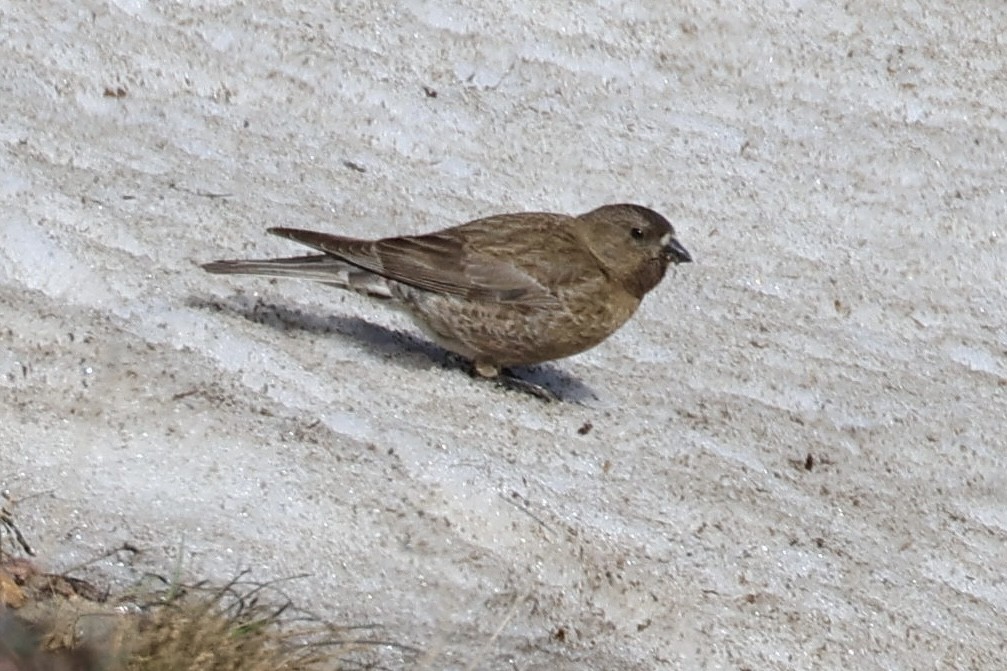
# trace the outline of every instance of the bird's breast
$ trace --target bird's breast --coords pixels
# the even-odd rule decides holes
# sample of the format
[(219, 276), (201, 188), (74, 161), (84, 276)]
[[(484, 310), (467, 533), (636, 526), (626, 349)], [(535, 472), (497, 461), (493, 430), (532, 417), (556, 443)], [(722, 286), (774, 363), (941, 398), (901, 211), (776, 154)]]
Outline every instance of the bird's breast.
[(398, 285), (396, 291), (403, 305), (425, 332), (443, 347), (472, 360), (492, 363), (497, 366), (528, 365), (570, 356), (592, 348), (607, 338), (632, 316), (641, 301), (624, 291), (612, 291), (611, 284), (601, 288), (588, 285), (557, 291), (557, 302), (547, 306), (505, 302), (483, 301), (425, 291)]

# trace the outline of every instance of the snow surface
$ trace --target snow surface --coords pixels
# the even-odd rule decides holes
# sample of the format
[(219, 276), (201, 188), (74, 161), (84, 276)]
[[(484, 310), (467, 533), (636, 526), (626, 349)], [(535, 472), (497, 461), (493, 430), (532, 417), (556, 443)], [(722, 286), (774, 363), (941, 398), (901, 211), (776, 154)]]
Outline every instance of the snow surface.
[[(146, 569), (226, 580), (247, 567), (261, 580), (311, 574), (284, 587), (295, 599), (335, 622), (381, 624), (383, 637), (423, 648), (422, 669), (1003, 669), (1007, 607), (1007, 250), (1005, 244), (1007, 137), (1007, 15), (993, 3), (623, 2), (173, 2), (0, 2), (0, 484), (20, 526), (54, 569), (67, 569), (128, 541), (145, 552), (92, 565), (77, 575), (124, 585)], [(301, 253), (263, 230), (272, 224), (315, 228), (364, 237), (427, 231), (490, 214), (524, 210), (579, 212), (620, 200), (638, 202), (667, 214), (697, 261), (670, 274), (629, 325), (596, 350), (527, 372), (567, 397), (553, 406), (469, 378), (400, 315), (361, 298), (316, 285), (207, 275), (196, 264), (216, 259)], [(377, 653), (391, 667), (401, 654), (390, 647)]]

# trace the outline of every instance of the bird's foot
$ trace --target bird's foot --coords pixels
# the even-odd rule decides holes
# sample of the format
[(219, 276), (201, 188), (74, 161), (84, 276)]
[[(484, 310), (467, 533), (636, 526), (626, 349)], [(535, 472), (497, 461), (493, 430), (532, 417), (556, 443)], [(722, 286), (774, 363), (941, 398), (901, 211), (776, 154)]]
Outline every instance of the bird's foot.
[(557, 395), (545, 387), (518, 377), (510, 369), (503, 369), (497, 366), (483, 362), (474, 362), (471, 370), (472, 376), (490, 379), (496, 382), (500, 387), (534, 396), (546, 402), (553, 402), (561, 400)]
[(560, 399), (555, 393), (543, 386), (518, 377), (507, 371), (503, 371), (495, 380), (503, 388), (531, 395), (545, 402), (558, 402)]
[(471, 371), (474, 376), (493, 380), (501, 387), (533, 396), (547, 402), (560, 401), (559, 396), (544, 387), (516, 376), (508, 369), (502, 369), (494, 365), (483, 362), (474, 362)]

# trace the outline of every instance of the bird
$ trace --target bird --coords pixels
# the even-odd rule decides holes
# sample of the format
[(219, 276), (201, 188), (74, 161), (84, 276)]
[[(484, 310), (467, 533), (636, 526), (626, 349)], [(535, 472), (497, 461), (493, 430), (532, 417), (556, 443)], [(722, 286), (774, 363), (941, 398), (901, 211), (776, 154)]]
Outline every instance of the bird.
[(312, 280), (386, 302), (408, 314), (423, 332), (437, 344), (471, 362), (473, 373), (551, 400), (553, 393), (514, 376), (509, 369), (568, 357), (599, 345), (632, 317), (646, 295), (659, 284), (671, 264), (692, 263), (692, 256), (677, 238), (672, 224), (658, 212), (638, 204), (607, 204), (577, 216), (544, 212), (522, 212), (489, 216), (435, 232), (370, 240), (286, 227), (269, 228), (267, 232), (311, 247), (319, 253), (293, 257), (255, 260), (221, 260), (201, 265), (209, 273), (258, 275)]

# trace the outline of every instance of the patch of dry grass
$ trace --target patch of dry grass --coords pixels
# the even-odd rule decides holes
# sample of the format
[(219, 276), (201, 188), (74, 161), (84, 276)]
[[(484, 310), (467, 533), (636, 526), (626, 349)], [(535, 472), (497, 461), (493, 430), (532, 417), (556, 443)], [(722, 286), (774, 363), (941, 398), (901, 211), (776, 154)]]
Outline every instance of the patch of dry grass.
[[(185, 585), (152, 575), (127, 593), (111, 596), (83, 580), (41, 571), (33, 561), (4, 553), (0, 547), (0, 671), (296, 671), (372, 669), (375, 649), (391, 645), (406, 658), (417, 652), (405, 646), (369, 637), (372, 627), (341, 627), (329, 624), (294, 605), (276, 583), (256, 583), (243, 574), (222, 587), (204, 583)], [(7, 527), (14, 528), (11, 516), (5, 511)]]

